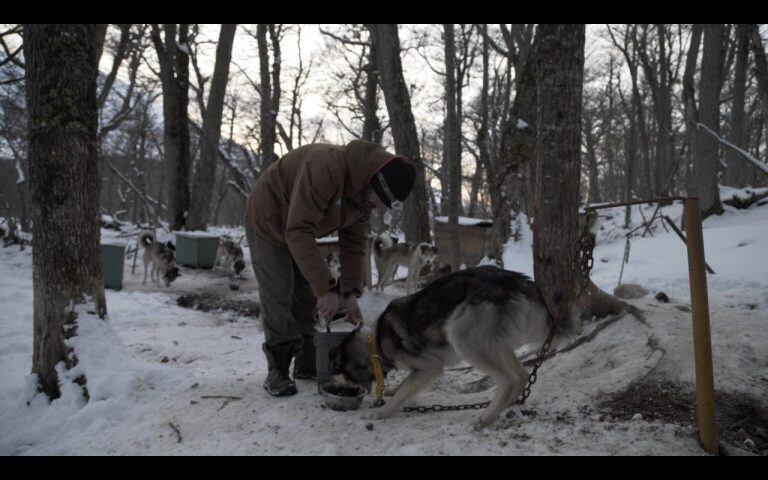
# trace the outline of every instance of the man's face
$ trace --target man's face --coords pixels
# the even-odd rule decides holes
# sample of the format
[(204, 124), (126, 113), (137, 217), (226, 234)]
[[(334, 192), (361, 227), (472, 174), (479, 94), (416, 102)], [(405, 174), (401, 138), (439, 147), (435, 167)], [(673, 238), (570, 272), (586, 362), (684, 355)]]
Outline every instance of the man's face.
[(368, 193), (367, 199), (370, 203), (374, 204), (377, 210), (381, 211), (385, 211), (387, 208), (376, 192), (371, 189)]

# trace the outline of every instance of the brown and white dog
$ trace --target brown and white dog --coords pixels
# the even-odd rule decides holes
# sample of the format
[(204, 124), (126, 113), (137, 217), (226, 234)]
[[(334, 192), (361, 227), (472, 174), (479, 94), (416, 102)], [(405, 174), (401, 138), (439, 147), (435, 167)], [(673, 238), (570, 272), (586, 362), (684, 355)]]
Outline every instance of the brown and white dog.
[(176, 262), (173, 245), (169, 242), (165, 244), (155, 241), (154, 236), (149, 232), (141, 234), (140, 241), (144, 249), (143, 261), (144, 265), (144, 278), (142, 284), (146, 284), (147, 272), (150, 263), (152, 266), (150, 274), (152, 281), (156, 283), (160, 280), (161, 274), (166, 287), (170, 285), (173, 281), (181, 275)]
[(408, 268), (408, 276), (406, 282), (406, 291), (408, 295), (416, 291), (420, 273), (423, 267), (434, 264), (437, 258), (438, 250), (436, 246), (426, 243), (413, 244), (409, 243), (395, 243), (389, 234), (383, 233), (374, 241), (373, 250), (375, 263), (379, 277), (376, 287), (379, 291), (383, 291), (384, 287), (390, 282), (398, 266), (404, 266)]

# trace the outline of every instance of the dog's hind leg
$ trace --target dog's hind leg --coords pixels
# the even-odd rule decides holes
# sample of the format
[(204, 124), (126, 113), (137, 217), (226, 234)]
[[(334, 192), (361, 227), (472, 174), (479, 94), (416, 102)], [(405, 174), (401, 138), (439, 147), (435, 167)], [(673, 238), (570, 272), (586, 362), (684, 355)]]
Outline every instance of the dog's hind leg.
[(384, 275), (381, 277), (380, 282), (379, 290), (383, 292), (384, 289), (391, 280), (394, 274), (397, 264), (395, 261), (390, 261), (386, 266)]
[[(482, 429), (492, 424), (505, 409), (512, 405), (521, 394), (525, 380), (527, 376), (527, 372), (518, 361), (513, 350), (503, 354), (492, 347), (486, 349), (469, 351), (465, 348), (457, 348), (461, 356), (474, 366), (491, 377), (497, 386), (496, 393), (490, 404), (483, 413), (475, 425), (475, 429)], [(492, 356), (487, 354), (493, 350)]]
[(396, 389), (395, 396), (383, 406), (370, 412), (366, 417), (373, 419), (378, 419), (387, 418), (400, 409), (401, 405), (428, 386), (443, 373), (442, 362), (435, 362), (427, 365), (424, 368), (413, 370), (410, 373)]
[(497, 389), (496, 394), (490, 404), (475, 425), (475, 428), (480, 429), (484, 428), (492, 424), (505, 409), (515, 404), (522, 392), (527, 376), (527, 372), (521, 365), (516, 357), (513, 355), (504, 362), (496, 365), (496, 368), (488, 368), (488, 365), (484, 366), (487, 372), (497, 384)]
[(449, 321), (450, 325), (448, 332), (449, 342), (461, 357), (479, 370), (489, 375), (497, 385), (496, 395), (474, 426), (479, 429), (486, 427), (493, 423), (502, 411), (513, 403), (521, 393), (528, 373), (516, 357), (513, 346), (505, 330), (498, 327), (501, 323), (500, 315), (506, 315), (493, 306), (482, 308), (459, 308)]

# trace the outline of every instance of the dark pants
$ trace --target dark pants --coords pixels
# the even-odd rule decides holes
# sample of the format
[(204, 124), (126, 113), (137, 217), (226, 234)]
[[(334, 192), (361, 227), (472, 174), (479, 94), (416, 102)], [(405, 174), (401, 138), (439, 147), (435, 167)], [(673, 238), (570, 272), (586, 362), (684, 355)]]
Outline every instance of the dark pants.
[(274, 352), (287, 350), (297, 352), (303, 344), (314, 345), (314, 310), (316, 299), (308, 283), (299, 270), (288, 249), (259, 236), (254, 228), (246, 223), (246, 234), (259, 290), (262, 322), (265, 335), (265, 348)]

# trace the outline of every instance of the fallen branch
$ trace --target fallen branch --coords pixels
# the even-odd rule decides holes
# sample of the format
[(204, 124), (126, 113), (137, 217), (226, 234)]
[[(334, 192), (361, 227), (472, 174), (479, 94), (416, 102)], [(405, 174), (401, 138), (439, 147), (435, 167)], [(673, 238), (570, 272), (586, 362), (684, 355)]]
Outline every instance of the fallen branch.
[(168, 422), (169, 426), (172, 428), (175, 433), (176, 434), (178, 443), (182, 443), (182, 436), (178, 427), (176, 426), (171, 422)]
[(202, 396), (201, 399), (223, 399), (225, 400), (222, 404), (216, 411), (220, 411), (228, 405), (231, 401), (238, 400), (242, 400), (242, 398), (241, 397), (231, 396), (222, 396), (215, 395), (211, 396)]
[(720, 136), (705, 125), (696, 122), (697, 128), (702, 128), (714, 138), (723, 144), (733, 149), (734, 150), (747, 160), (753, 164), (767, 175), (768, 175), (768, 165), (762, 162), (755, 158), (746, 151), (731, 143), (727, 141)]

